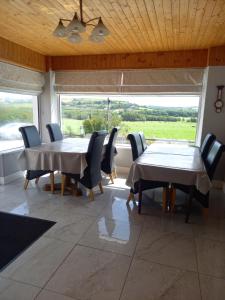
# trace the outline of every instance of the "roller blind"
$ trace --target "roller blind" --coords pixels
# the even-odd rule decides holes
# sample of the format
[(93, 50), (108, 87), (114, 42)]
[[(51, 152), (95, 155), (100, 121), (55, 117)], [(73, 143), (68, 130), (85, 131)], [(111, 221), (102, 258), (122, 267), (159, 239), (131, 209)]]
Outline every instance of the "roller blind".
[(103, 71), (86, 71), (64, 72), (56, 72), (55, 83), (55, 88), (58, 93), (99, 93), (106, 92), (104, 93), (136, 94), (134, 93), (143, 94), (167, 94), (169, 93), (196, 94), (201, 93), (204, 70), (199, 68), (190, 68), (186, 69), (158, 69), (136, 70)]
[(78, 71), (74, 72), (56, 72), (55, 77), (55, 86), (56, 92), (65, 93), (69, 92), (80, 93), (80, 92), (99, 93), (105, 92), (106, 93), (116, 93), (120, 91), (121, 83), (121, 71)]
[(9, 92), (22, 93), (26, 93), (34, 95), (39, 95), (42, 91), (45, 82), (43, 73), (38, 72), (30, 70), (20, 67), (6, 63), (0, 62), (0, 90), (3, 90)]

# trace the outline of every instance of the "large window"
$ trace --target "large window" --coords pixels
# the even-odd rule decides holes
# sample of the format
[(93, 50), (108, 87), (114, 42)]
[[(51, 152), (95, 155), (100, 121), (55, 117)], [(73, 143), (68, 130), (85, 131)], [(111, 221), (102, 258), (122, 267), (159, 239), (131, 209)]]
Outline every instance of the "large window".
[(6, 150), (14, 148), (21, 147), (23, 144), (22, 138), (20, 132), (18, 131), (18, 127), (33, 124), (37, 125), (37, 96), (24, 95), (20, 94), (4, 93), (0, 92), (0, 151)]
[(121, 127), (119, 138), (121, 142), (125, 142), (128, 132), (134, 132), (143, 131), (147, 139), (161, 139), (180, 140), (194, 142), (196, 137), (196, 133), (198, 122), (198, 117), (200, 102), (200, 96), (147, 96), (135, 95), (120, 96), (112, 95), (108, 96), (96, 95), (60, 95), (61, 105), (62, 126), (64, 134), (71, 136), (82, 136), (90, 133), (95, 130), (105, 129), (109, 130), (116, 125)]

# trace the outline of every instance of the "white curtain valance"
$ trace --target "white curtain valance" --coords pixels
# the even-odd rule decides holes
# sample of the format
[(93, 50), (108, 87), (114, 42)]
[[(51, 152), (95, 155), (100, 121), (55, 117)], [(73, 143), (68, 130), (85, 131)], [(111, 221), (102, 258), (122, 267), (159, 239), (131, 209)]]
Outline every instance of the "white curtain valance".
[(0, 89), (5, 91), (19, 93), (17, 92), (26, 93), (37, 95), (41, 93), (44, 85), (45, 84), (44, 75), (43, 73), (38, 72), (30, 70), (20, 67), (6, 63), (0, 62)]
[(204, 69), (199, 68), (191, 68), (187, 69), (158, 69), (136, 70), (103, 71), (85, 71), (63, 72), (56, 72), (55, 81), (55, 88), (58, 93), (114, 93), (127, 94), (131, 93), (150, 94), (164, 94), (171, 93), (194, 94), (201, 93)]

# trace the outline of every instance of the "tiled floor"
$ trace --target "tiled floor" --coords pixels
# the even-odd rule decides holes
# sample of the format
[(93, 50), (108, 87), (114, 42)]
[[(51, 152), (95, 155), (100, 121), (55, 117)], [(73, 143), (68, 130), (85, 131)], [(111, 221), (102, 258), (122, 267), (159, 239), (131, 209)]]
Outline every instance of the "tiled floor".
[[(96, 190), (95, 201), (90, 201), (85, 197), (66, 196), (62, 197), (58, 194), (53, 195), (43, 191), (43, 186), (47, 179), (41, 179), (39, 187), (32, 183), (27, 191), (23, 191), (23, 184), (22, 180), (0, 187), (0, 210), (52, 220), (58, 222), (53, 227), (4, 270), (0, 274), (0, 300), (29, 300), (33, 299), (44, 300), (145, 300), (155, 299), (174, 300), (194, 299), (213, 300), (225, 300), (225, 195), (220, 191), (216, 190), (212, 193), (211, 206), (211, 217), (206, 221), (197, 211), (191, 217), (191, 224), (184, 224), (184, 215), (179, 212), (175, 215), (163, 214), (160, 207), (161, 193), (157, 191), (148, 195), (155, 200), (150, 200), (143, 204), (143, 214), (138, 216), (136, 204), (132, 202), (127, 207), (126, 200), (129, 191), (125, 184), (125, 179), (118, 178), (112, 186), (106, 179), (103, 196)], [(185, 195), (178, 195), (178, 204), (184, 200)]]

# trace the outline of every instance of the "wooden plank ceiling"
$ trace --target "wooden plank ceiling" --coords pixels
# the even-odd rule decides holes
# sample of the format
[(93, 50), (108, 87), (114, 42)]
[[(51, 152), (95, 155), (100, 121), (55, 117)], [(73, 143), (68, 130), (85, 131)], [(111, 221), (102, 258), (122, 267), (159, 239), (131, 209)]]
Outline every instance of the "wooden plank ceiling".
[(45, 55), (76, 55), (95, 54), (128, 53), (159, 51), (165, 51), (189, 49), (202, 49), (225, 44), (225, 0), (83, 0), (84, 12), (84, 16), (85, 20), (96, 17), (102, 16), (104, 22), (111, 32), (110, 36), (106, 38), (104, 44), (94, 44), (88, 41), (88, 33), (81, 34), (86, 40), (80, 44), (72, 44), (65, 39), (53, 38), (52, 33), (58, 22), (59, 18), (72, 18), (74, 11), (79, 9), (78, 0), (1, 0), (0, 11), (0, 36), (21, 45)]

